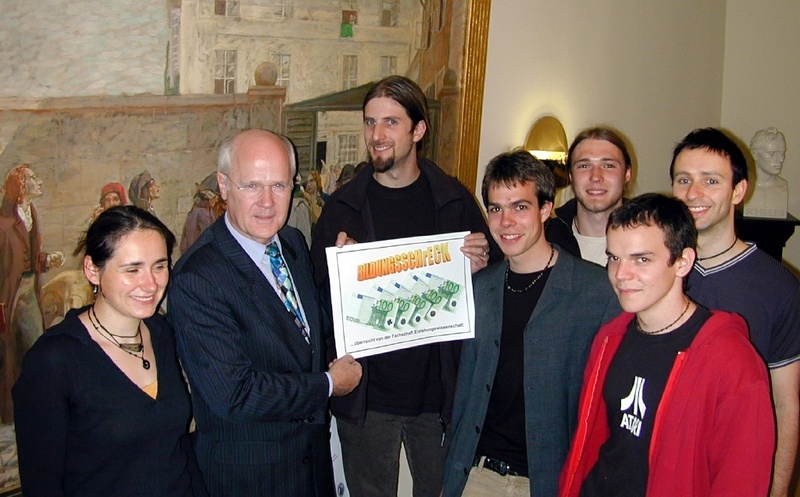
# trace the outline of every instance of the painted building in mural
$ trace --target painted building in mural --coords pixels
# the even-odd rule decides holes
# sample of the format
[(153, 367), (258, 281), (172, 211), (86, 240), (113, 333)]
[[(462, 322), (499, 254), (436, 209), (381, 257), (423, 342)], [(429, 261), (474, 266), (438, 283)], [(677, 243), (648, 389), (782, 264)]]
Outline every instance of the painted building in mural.
[[(439, 98), (446, 72), (460, 67), (460, 42), (465, 6), (460, 2), (435, 0), (107, 0), (5, 0), (0, 3), (0, 48), (10, 63), (0, 67), (0, 176), (22, 162), (31, 164), (44, 183), (47, 194), (36, 201), (42, 218), (42, 235), (45, 246), (70, 254), (81, 229), (96, 207), (102, 187), (114, 181), (127, 185), (145, 170), (161, 184), (161, 196), (154, 201), (154, 210), (178, 234), (201, 181), (214, 169), (217, 149), (222, 140), (244, 127), (282, 128), (281, 114), (291, 105), (365, 84), (392, 73), (408, 75), (419, 82), (430, 98)], [(328, 146), (323, 158), (335, 167), (365, 158), (360, 112), (318, 111), (314, 139)], [(263, 62), (273, 63), (275, 86), (257, 89), (256, 70)], [(446, 171), (448, 154), (438, 154)], [(68, 255), (66, 268), (78, 262)]]
[[(391, 74), (407, 74), (418, 49), (425, 40), (421, 35), (425, 10), (418, 0), (184, 0), (172, 12), (180, 11), (180, 44), (174, 52), (180, 59), (178, 74), (171, 75), (171, 80), (180, 80), (180, 94), (240, 93), (257, 84), (255, 77), (258, 67), (265, 62), (273, 64), (275, 83), (286, 88), (286, 103), (290, 104), (356, 87)], [(320, 158), (336, 170), (346, 163), (356, 163), (365, 157), (365, 147), (361, 138), (361, 119), (357, 112), (344, 119), (323, 112), (319, 117), (316, 138), (323, 146)]]
[[(42, 283), (43, 329), (61, 318), (67, 309), (88, 303), (93, 298), (81, 270), (81, 258), (72, 254), (79, 237), (111, 194), (119, 204), (141, 199), (180, 238), (191, 210), (210, 193), (220, 144), (239, 130), (252, 127), (285, 131), (285, 115), (305, 102), (317, 102), (332, 94), (354, 90), (389, 74), (405, 74), (418, 81), (442, 117), (439, 143), (443, 150), (453, 150), (462, 41), (466, 3), (439, 0), (121, 0), (1, 0), (0, 5), (0, 50), (6, 62), (0, 69), (0, 181), (22, 163), (42, 182), (42, 195), (32, 201), (38, 215), (35, 228), (42, 253), (64, 255), (37, 274)], [(365, 158), (359, 101), (344, 110), (329, 107), (306, 112), (314, 112), (314, 160), (325, 145), (326, 163), (339, 167)], [(13, 427), (9, 416), (0, 417), (0, 493), (18, 486)], [(439, 151), (444, 170), (454, 154)], [(0, 263), (12, 261), (10, 256), (0, 256)], [(12, 313), (2, 305), (0, 316)], [(0, 335), (7, 322), (0, 317)]]

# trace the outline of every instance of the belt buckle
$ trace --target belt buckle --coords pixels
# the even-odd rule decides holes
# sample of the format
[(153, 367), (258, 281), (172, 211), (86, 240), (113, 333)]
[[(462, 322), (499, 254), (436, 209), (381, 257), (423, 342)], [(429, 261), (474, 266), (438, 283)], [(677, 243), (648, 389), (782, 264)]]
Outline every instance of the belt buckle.
[(486, 457), (482, 466), (493, 471), (501, 476), (505, 476), (509, 474), (510, 468), (508, 464), (502, 461), (490, 457)]
[(499, 475), (504, 476), (508, 475), (511, 470), (508, 464), (502, 461), (499, 461), (495, 460), (496, 470)]

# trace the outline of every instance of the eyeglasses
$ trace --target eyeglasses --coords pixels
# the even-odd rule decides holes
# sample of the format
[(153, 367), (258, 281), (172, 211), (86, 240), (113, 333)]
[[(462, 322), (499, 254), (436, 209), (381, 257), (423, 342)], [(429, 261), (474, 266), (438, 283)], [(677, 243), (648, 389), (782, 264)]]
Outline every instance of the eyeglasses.
[(265, 184), (253, 182), (240, 186), (231, 179), (226, 173), (222, 173), (231, 183), (238, 190), (248, 197), (257, 197), (261, 195), (265, 188), (269, 188), (272, 193), (276, 195), (282, 195), (291, 191), (291, 187), (285, 183), (278, 182), (270, 184)]

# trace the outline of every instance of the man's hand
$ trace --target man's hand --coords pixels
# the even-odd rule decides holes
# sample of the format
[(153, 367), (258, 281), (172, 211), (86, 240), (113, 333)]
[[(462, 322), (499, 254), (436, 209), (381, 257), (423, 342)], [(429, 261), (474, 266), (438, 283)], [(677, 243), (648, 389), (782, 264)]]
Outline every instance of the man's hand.
[(362, 375), (362, 366), (350, 355), (346, 355), (338, 359), (335, 359), (328, 364), (329, 369), (328, 372), (330, 374), (333, 384), (333, 396), (341, 396), (346, 395), (352, 391), (360, 382)]
[(344, 231), (338, 233), (335, 243), (335, 247), (341, 248), (346, 245), (356, 244), (358, 242), (354, 239), (349, 237), (346, 232), (342, 232)]
[(489, 257), (489, 243), (484, 233), (479, 232), (466, 235), (464, 239), (464, 244), (461, 248), (462, 253), (470, 260), (471, 271), (473, 274), (488, 265)]

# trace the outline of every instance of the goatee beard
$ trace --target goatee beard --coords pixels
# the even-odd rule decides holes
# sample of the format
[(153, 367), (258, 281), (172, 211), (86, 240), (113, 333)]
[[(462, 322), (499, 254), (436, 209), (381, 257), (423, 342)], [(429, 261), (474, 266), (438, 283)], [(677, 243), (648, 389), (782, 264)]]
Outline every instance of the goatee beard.
[(392, 156), (386, 159), (378, 158), (373, 158), (372, 161), (373, 167), (375, 172), (379, 173), (383, 173), (389, 171), (393, 166), (395, 162), (395, 158), (396, 157)]

